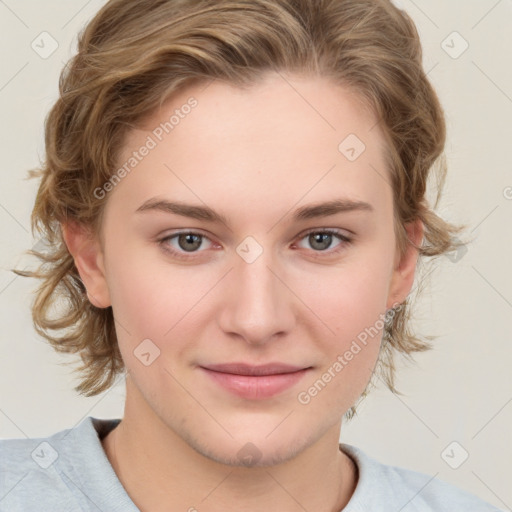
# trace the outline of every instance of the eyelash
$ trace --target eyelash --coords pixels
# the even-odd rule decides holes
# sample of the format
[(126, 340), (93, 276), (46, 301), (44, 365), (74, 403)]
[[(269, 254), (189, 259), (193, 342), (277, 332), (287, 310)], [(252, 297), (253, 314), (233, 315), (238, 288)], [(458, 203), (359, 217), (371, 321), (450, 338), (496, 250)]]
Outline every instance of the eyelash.
[[(325, 256), (331, 256), (339, 253), (352, 243), (352, 239), (342, 234), (339, 230), (331, 228), (326, 228), (322, 229), (312, 229), (303, 234), (299, 239), (300, 241), (312, 234), (326, 234), (333, 235), (339, 239), (342, 243), (336, 249), (332, 250), (317, 251), (313, 250), (313, 253), (316, 253), (315, 258), (322, 258)], [(181, 235), (197, 235), (203, 239), (208, 239), (210, 238), (200, 232), (188, 231), (182, 231), (165, 237), (157, 241), (164, 251), (179, 259), (189, 261), (195, 259), (194, 253), (184, 253), (171, 248), (167, 242)], [(192, 256), (184, 256), (184, 254), (189, 254)]]

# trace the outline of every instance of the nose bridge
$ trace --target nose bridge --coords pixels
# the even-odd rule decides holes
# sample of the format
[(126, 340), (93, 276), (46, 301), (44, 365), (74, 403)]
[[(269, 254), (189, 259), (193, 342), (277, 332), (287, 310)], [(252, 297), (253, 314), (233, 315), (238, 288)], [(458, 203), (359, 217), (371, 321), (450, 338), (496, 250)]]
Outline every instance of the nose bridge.
[(270, 249), (264, 250), (262, 246), (249, 237), (238, 246), (233, 272), (228, 284), (227, 300), (224, 304), (224, 310), (220, 316), (222, 329), (226, 332), (236, 333), (243, 337), (250, 344), (261, 344), (265, 343), (276, 334), (284, 332), (290, 329), (293, 321), (293, 313), (290, 301), (290, 294), (286, 287), (275, 274), (279, 275)]

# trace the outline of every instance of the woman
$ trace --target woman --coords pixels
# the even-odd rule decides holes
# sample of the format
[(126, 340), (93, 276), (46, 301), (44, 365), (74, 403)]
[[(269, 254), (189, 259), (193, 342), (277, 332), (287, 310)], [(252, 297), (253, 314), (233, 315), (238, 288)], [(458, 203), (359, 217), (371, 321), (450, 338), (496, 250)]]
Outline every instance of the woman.
[[(78, 54), (63, 73), (59, 97), (46, 124), (46, 158), (32, 221), (47, 238), (54, 252), (40, 255), (45, 264), (36, 272), (18, 272), (43, 279), (34, 308), (35, 327), (59, 351), (81, 354), (83, 380), (76, 390), (88, 397), (109, 389), (117, 375), (126, 368), (126, 402), (123, 420), (86, 419), (77, 427), (42, 440), (3, 441), (2, 487), (10, 491), (0, 504), (8, 510), (280, 510), (348, 511), (365, 510), (497, 510), (478, 498), (426, 475), (381, 464), (354, 446), (339, 443), (342, 419), (349, 420), (378, 375), (394, 390), (394, 355), (427, 350), (430, 344), (410, 333), (408, 300), (419, 258), (442, 255), (458, 247), (457, 228), (436, 215), (425, 198), (427, 178), (438, 163), (442, 174), (445, 126), (442, 108), (422, 68), (420, 39), (410, 18), (386, 0), (158, 0), (153, 2), (110, 0), (81, 34)], [(68, 306), (52, 317), (50, 307), (64, 298)]]

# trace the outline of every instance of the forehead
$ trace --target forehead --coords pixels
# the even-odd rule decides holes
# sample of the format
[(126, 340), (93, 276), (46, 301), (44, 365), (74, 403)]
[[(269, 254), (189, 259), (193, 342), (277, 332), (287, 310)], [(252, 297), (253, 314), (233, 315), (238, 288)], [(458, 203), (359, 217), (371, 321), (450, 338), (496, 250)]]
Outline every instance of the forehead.
[(143, 129), (132, 130), (127, 137), (118, 162), (119, 167), (128, 162), (139, 149), (150, 143), (151, 148), (115, 189), (112, 195), (124, 196), (123, 203), (128, 208), (127, 196), (132, 211), (148, 198), (160, 195), (196, 203), (201, 202), (224, 209), (226, 216), (230, 217), (229, 205), (249, 211), (251, 207), (261, 204), (291, 206), (302, 200), (307, 203), (341, 196), (371, 202), (378, 209), (384, 209), (392, 196), (384, 155), (385, 143), (375, 115), (356, 94), (323, 78), (305, 78), (275, 73), (268, 75), (262, 82), (244, 89), (219, 81), (195, 86), (180, 92), (144, 120)]

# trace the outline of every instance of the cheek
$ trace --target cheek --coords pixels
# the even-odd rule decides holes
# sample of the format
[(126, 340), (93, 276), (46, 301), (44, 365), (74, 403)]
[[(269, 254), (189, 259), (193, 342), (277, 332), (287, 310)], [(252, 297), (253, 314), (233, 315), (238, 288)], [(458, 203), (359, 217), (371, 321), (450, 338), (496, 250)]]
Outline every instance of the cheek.
[[(302, 389), (303, 395), (298, 397), (301, 404), (310, 403), (320, 415), (326, 410), (332, 411), (332, 417), (336, 418), (340, 411), (346, 411), (358, 399), (370, 380), (379, 356), (384, 326), (386, 282), (378, 282), (369, 274), (359, 275), (353, 272), (346, 276), (334, 279), (329, 287), (319, 294), (311, 309), (316, 312), (323, 321), (312, 336), (318, 341), (319, 352), (323, 354), (320, 367), (314, 379), (305, 383)], [(325, 328), (324, 324), (328, 326), (329, 330)]]
[(129, 247), (128, 243), (123, 252), (112, 250), (109, 255), (107, 278), (120, 346), (127, 344), (134, 347), (145, 338), (159, 340), (172, 327), (177, 305), (180, 300), (180, 294), (176, 292), (176, 287), (166, 279), (160, 269), (148, 262), (147, 253), (135, 247)]
[(170, 264), (161, 254), (155, 259), (156, 249), (139, 248), (133, 247), (130, 251), (126, 251), (124, 256), (115, 257), (112, 251), (111, 260), (119, 263), (109, 265), (108, 277), (110, 294), (120, 342), (134, 348), (144, 339), (148, 338), (154, 341), (159, 347), (168, 350), (171, 340), (173, 350), (179, 350), (180, 340), (186, 338), (186, 331), (192, 329), (197, 322), (201, 309), (201, 301), (214, 286), (218, 277), (206, 268), (192, 267), (181, 267)]
[(341, 340), (347, 340), (358, 335), (361, 331), (374, 325), (381, 314), (385, 314), (389, 282), (389, 267), (381, 260), (374, 260), (367, 264), (347, 265), (329, 273), (328, 278), (323, 281), (321, 287), (313, 283), (305, 292), (310, 299), (308, 303), (313, 311), (325, 322), (332, 334), (336, 336)]
[[(346, 265), (335, 272), (330, 272), (321, 289), (316, 282), (315, 290), (310, 289), (306, 292), (311, 301), (306, 302), (324, 323), (319, 324), (317, 335), (314, 339), (318, 339), (324, 356), (321, 371), (323, 383), (328, 381), (329, 392), (323, 394), (323, 399), (336, 409), (340, 406), (347, 407), (360, 395), (370, 378), (378, 358), (382, 337), (391, 264), (389, 258), (382, 257), (382, 253), (377, 250), (352, 265), (347, 261)], [(328, 335), (317, 336), (320, 330)]]

